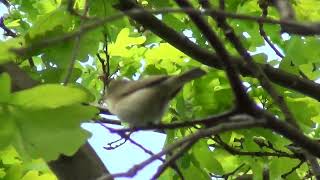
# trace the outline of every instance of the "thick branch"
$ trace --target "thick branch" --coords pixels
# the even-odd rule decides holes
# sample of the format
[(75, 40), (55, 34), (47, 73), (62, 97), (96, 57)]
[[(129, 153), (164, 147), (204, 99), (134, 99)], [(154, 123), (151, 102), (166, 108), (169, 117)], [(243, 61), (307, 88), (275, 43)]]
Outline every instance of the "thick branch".
[[(124, 12), (135, 9), (142, 12), (138, 14), (129, 14), (130, 17), (138, 22), (169, 43), (187, 55), (196, 60), (206, 65), (217, 68), (222, 69), (218, 56), (207, 50), (200, 47), (191, 41), (183, 35), (177, 32), (162, 22), (154, 16), (152, 14), (133, 2), (129, 0), (121, 0), (121, 4), (117, 7)], [(266, 74), (270, 80), (277, 84), (304, 94), (314, 98), (320, 101), (320, 85), (312, 81), (301, 78), (297, 76), (272, 67), (268, 65), (258, 64)], [(251, 72), (249, 70), (247, 65), (241, 61), (240, 57), (232, 57), (232, 62), (236, 64), (242, 74), (252, 76)]]
[[(163, 39), (192, 58), (206, 65), (220, 69), (222, 68), (218, 61), (218, 57), (208, 50), (201, 48), (184, 36), (163, 23), (152, 15), (150, 11), (145, 10), (130, 0), (122, 0), (123, 2), (119, 7), (132, 18), (146, 27)], [(320, 102), (320, 85), (312, 81), (301, 78), (300, 77), (272, 67), (268, 65), (259, 64), (271, 81), (279, 85), (296, 91), (316, 99)], [(311, 29), (308, 31), (320, 32), (320, 25), (316, 24), (308, 26), (289, 21), (280, 21), (269, 19), (260, 19), (262, 18), (243, 15), (238, 15), (230, 13), (226, 13), (219, 11), (211, 11), (217, 13), (218, 16), (224, 16), (241, 19), (260, 21), (276, 24), (285, 24), (298, 27), (301, 29)], [(55, 37), (50, 39), (46, 39), (38, 43), (36, 43), (26, 48), (22, 48), (13, 50), (22, 55), (24, 55), (33, 49), (39, 49), (74, 38), (81, 32), (76, 31), (63, 36)], [(103, 19), (99, 19), (91, 23), (86, 24), (81, 31), (84, 33), (96, 28), (101, 25), (120, 18), (125, 14), (120, 13)], [(232, 57), (232, 61), (236, 64), (243, 76), (252, 76), (246, 64), (242, 63), (240, 57)], [(153, 13), (168, 12), (184, 12), (184, 10), (178, 9), (165, 11), (162, 10), (158, 11), (152, 11)]]
[[(232, 27), (227, 23), (226, 18), (216, 18), (212, 15), (211, 17), (217, 20), (219, 26), (223, 29), (224, 33), (227, 38), (233, 45), (237, 51), (243, 58), (243, 59), (247, 64), (249, 69), (254, 76), (256, 78), (257, 78), (262, 86), (268, 93), (279, 107), (285, 116), (286, 120), (293, 125), (298, 127), (298, 126), (292, 114), (287, 106), (285, 101), (283, 97), (278, 94), (278, 93), (273, 86), (264, 72), (265, 71), (262, 71), (261, 67), (256, 64), (252, 57), (243, 45), (240, 39), (235, 33)], [(202, 0), (201, 3), (204, 8), (208, 8), (209, 9), (211, 7), (208, 1), (209, 0)]]
[[(205, 36), (209, 43), (215, 50), (220, 60), (220, 64), (221, 62), (224, 66), (224, 69), (230, 82), (232, 89), (237, 101), (236, 107), (243, 110), (243, 112), (250, 111), (250, 112), (255, 108), (255, 104), (253, 102), (246, 93), (246, 91), (244, 85), (243, 85), (239, 75), (238, 70), (231, 60), (228, 52), (224, 46), (222, 42), (217, 35), (211, 28), (204, 20), (201, 16), (195, 13), (191, 12), (187, 12), (188, 15), (202, 33)], [(193, 8), (191, 4), (186, 0), (176, 0), (176, 3), (182, 8)]]
[(268, 112), (266, 111), (262, 111), (262, 116), (266, 118), (267, 122), (265, 127), (270, 129), (282, 135), (310, 153), (311, 154), (319, 158), (320, 156), (320, 143), (317, 141), (313, 140), (306, 136), (302, 133), (295, 127), (285, 122), (278, 119)]

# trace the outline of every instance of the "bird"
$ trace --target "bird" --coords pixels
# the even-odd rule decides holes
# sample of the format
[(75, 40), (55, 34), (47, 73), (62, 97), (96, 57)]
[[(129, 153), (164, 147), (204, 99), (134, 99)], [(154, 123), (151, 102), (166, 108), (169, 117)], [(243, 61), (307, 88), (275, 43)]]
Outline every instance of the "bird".
[(107, 84), (106, 92), (103, 98), (109, 111), (116, 116), (122, 121), (128, 123), (130, 127), (143, 126), (151, 124), (159, 124), (171, 99), (173, 99), (186, 83), (202, 76), (206, 74), (206, 72), (199, 68), (194, 68), (179, 75), (170, 76), (164, 75), (155, 75), (134, 81), (125, 79), (111, 79)]

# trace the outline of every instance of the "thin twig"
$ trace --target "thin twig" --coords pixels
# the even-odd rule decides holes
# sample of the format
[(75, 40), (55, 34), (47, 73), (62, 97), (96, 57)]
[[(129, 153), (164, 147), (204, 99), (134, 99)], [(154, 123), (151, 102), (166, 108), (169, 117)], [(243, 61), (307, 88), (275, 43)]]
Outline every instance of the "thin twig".
[(248, 117), (247, 118), (240, 120), (242, 121), (235, 122), (223, 123), (217, 126), (210, 128), (206, 129), (202, 129), (179, 140), (178, 140), (172, 144), (169, 145), (160, 152), (151, 157), (137, 165), (133, 166), (132, 168), (125, 172), (111, 175), (105, 175), (99, 178), (98, 180), (107, 180), (112, 178), (121, 177), (132, 177), (136, 175), (136, 173), (157, 159), (179, 147), (183, 145), (188, 142), (193, 142), (194, 144), (198, 140), (202, 138), (210, 136), (224, 132), (232, 130), (255, 127), (263, 125), (266, 122), (263, 120), (255, 120)]
[[(128, 140), (133, 144), (140, 148), (141, 149), (146, 153), (150, 155), (151, 156), (152, 156), (155, 154), (149, 150), (145, 148), (140, 144), (133, 140), (134, 139), (129, 138)], [(175, 163), (176, 162), (173, 162), (168, 165), (172, 168), (172, 169), (176, 171), (177, 175), (183, 180), (184, 178), (184, 177), (182, 173), (178, 167)], [(163, 158), (159, 158), (160, 161), (165, 162), (166, 162)]]
[(31, 56), (29, 59), (28, 57), (28, 62), (31, 68), (34, 69), (35, 67), (34, 61), (33, 60)]
[[(130, 137), (131, 133), (129, 135), (123, 132), (118, 132), (114, 129), (106, 126), (102, 123), (100, 123), (105, 129), (109, 130), (109, 132), (113, 133), (117, 133), (121, 138), (118, 140), (107, 144), (110, 146), (110, 147), (104, 149), (109, 150), (111, 150), (119, 147), (125, 143), (127, 141), (129, 141), (134, 145), (138, 147), (143, 150), (143, 151), (151, 156), (154, 156), (154, 153), (151, 151), (147, 149), (143, 146), (134, 140)], [(170, 164), (171, 168), (175, 171), (176, 171), (177, 175), (183, 179), (184, 179), (183, 176), (182, 172), (180, 171), (177, 165), (173, 163), (174, 164)], [(119, 145), (115, 146), (116, 147), (112, 147), (111, 148), (111, 144), (112, 144), (121, 140), (121, 139), (125, 139), (125, 141)], [(158, 158), (158, 159), (163, 162), (165, 162), (165, 160), (161, 157)]]
[(265, 118), (266, 118), (267, 122), (265, 128), (268, 128), (278, 133), (287, 138), (293, 142), (298, 146), (303, 148), (307, 151), (313, 155), (317, 157), (320, 157), (320, 145), (318, 141), (311, 139), (305, 135), (298, 129), (294, 126), (286, 122), (280, 120), (273, 115), (266, 111), (262, 110), (261, 111), (261, 116)]
[[(150, 13), (140, 6), (129, 0), (123, 0), (120, 9), (124, 12), (126, 12), (133, 9), (137, 9), (145, 12), (140, 15), (128, 15), (133, 19), (172, 45), (190, 57), (206, 65), (220, 69), (222, 69), (221, 64), (217, 62), (219, 58), (211, 52), (198, 46), (183, 35), (179, 33), (165, 24)], [(272, 81), (278, 84), (287, 88), (295, 90), (319, 100), (320, 102), (320, 94), (318, 93), (320, 90), (320, 85), (311, 81), (308, 81), (292, 74), (287, 73), (277, 68), (274, 68), (268, 65), (264, 65), (260, 64), (259, 66), (261, 67)], [(248, 69), (246, 64), (242, 62), (242, 59), (237, 57), (232, 57), (232, 62), (236, 64), (239, 69), (244, 76), (252, 76), (252, 73)]]
[(301, 167), (301, 165), (306, 161), (302, 161), (302, 160), (297, 164), (299, 165), (294, 166), (290, 171), (286, 173), (281, 175), (282, 178), (286, 179), (287, 175), (288, 176), (296, 170)]
[[(309, 163), (311, 167), (312, 172), (318, 180), (319, 178), (320, 180), (320, 167), (316, 157), (312, 155), (305, 151), (304, 152), (303, 154), (305, 158)], [(263, 23), (259, 23), (260, 34), (274, 51), (280, 58), (284, 58), (284, 57), (277, 49), (272, 43), (267, 36), (263, 28)], [(268, 13), (268, 5), (269, 7), (268, 1), (260, 1), (260, 3), (259, 5), (262, 10), (262, 17), (267, 17)], [(305, 76), (304, 73), (299, 70), (299, 73), (302, 74), (303, 78)], [(269, 141), (270, 148), (273, 148), (272, 144)], [(278, 4), (280, 3), (278, 2), (277, 2)], [(288, 13), (287, 16), (289, 15)], [(288, 3), (287, 1), (286, 3)], [(292, 16), (291, 18), (293, 18)]]
[[(67, 85), (71, 77), (76, 60), (80, 46), (80, 42), (82, 29), (82, 24), (84, 23), (84, 19), (82, 19), (80, 23), (79, 32), (80, 32), (76, 37), (75, 35), (74, 44), (72, 51), (70, 59), (70, 62), (68, 66), (66, 75), (63, 81), (63, 85)], [(69, 10), (73, 12), (73, 0), (69, 0), (68, 3)], [(88, 1), (86, 0), (85, 3), (85, 8), (83, 13), (84, 17), (87, 13), (88, 11)]]
[[(195, 13), (191, 12), (187, 12), (188, 15), (205, 37), (209, 43), (215, 50), (220, 59), (220, 63), (225, 67), (224, 69), (226, 73), (231, 86), (233, 90), (233, 93), (236, 99), (236, 108), (240, 109), (244, 112), (250, 112), (255, 111), (256, 106), (254, 102), (250, 98), (247, 94), (244, 86), (240, 78), (238, 70), (231, 60), (230, 55), (214, 30), (212, 30), (208, 23), (205, 22), (203, 18), (199, 15)], [(191, 4), (188, 0), (175, 0), (178, 5), (182, 8), (193, 8)]]
[(6, 18), (3, 16), (1, 17), (0, 18), (0, 28), (3, 29), (4, 33), (5, 36), (9, 36), (13, 37), (13, 38), (18, 36), (17, 33), (16, 33), (10, 29), (4, 24), (4, 20)]
[[(255, 62), (252, 57), (243, 45), (241, 41), (237, 35), (235, 33), (233, 29), (227, 22), (225, 18), (220, 18), (216, 20), (220, 20), (218, 23), (220, 27), (224, 30), (225, 35), (228, 39), (233, 45), (238, 52), (243, 58), (248, 65), (249, 69), (254, 76), (258, 79), (261, 85), (268, 93), (279, 107), (285, 116), (285, 119), (291, 124), (297, 127), (298, 129), (298, 126), (293, 115), (290, 111), (283, 97), (279, 95), (277, 91), (275, 89), (262, 69)], [(209, 9), (211, 8), (211, 6), (208, 1), (209, 0), (202, 0), (201, 3), (204, 8)], [(215, 19), (215, 18), (212, 14), (212, 18)]]
[[(268, 37), (264, 29), (264, 24), (263, 22), (259, 22), (259, 28), (260, 34), (264, 39), (270, 47), (276, 54), (277, 55), (281, 58), (284, 58), (284, 54), (283, 56), (282, 54), (275, 46)], [(259, 4), (261, 9), (262, 9), (262, 13), (261, 17), (263, 18), (267, 18), (268, 12), (268, 8), (267, 10), (269, 3), (268, 5), (268, 1), (261, 1), (265, 3), (263, 4)]]
[(80, 34), (83, 34), (109, 22), (117, 20), (127, 15), (130, 16), (144, 14), (145, 12), (155, 14), (178, 13), (194, 13), (200, 15), (208, 15), (210, 14), (215, 16), (246, 20), (266, 23), (273, 24), (296, 26), (302, 29), (310, 29), (319, 33), (320, 33), (320, 24), (315, 23), (311, 25), (303, 24), (291, 21), (281, 20), (276, 20), (269, 18), (264, 18), (252, 16), (244, 15), (246, 14), (241, 14), (231, 13), (219, 10), (213, 9), (200, 10), (196, 10), (192, 8), (161, 8), (163, 9), (150, 10), (146, 9), (142, 10), (138, 9), (132, 9), (103, 18), (98, 18), (91, 22), (84, 25), (81, 31), (79, 30), (60, 36), (46, 39), (33, 44), (28, 47), (22, 48), (12, 49), (19, 54), (25, 54), (30, 51), (34, 49), (41, 49), (47, 47), (56, 43), (62, 42), (65, 40), (69, 40), (75, 37)]
[(303, 150), (303, 153), (307, 160), (309, 165), (310, 165), (310, 168), (313, 175), (315, 176), (316, 180), (320, 180), (320, 168), (317, 158), (309, 153)]
[(68, 66), (66, 75), (63, 81), (63, 85), (67, 85), (71, 77), (75, 63), (77, 55), (78, 55), (78, 51), (80, 46), (80, 35), (76, 37), (75, 36), (74, 44), (71, 55), (69, 64)]
[(270, 180), (270, 171), (268, 166), (266, 165), (265, 165), (262, 172), (262, 180)]
[(194, 143), (190, 141), (185, 144), (175, 153), (171, 156), (160, 166), (158, 168), (156, 172), (152, 177), (152, 178), (150, 179), (155, 180), (170, 166), (174, 163), (185, 153), (191, 148)]
[(212, 139), (215, 141), (225, 150), (231, 154), (235, 155), (246, 156), (264, 157), (268, 156), (281, 157), (285, 157), (297, 159), (298, 159), (302, 158), (300, 157), (295, 154), (284, 153), (276, 152), (262, 152), (258, 151), (254, 152), (241, 151), (230, 146), (219, 138), (220, 137), (215, 137), (215, 139)]
[(217, 178), (221, 178), (228, 179), (230, 175), (231, 176), (234, 175), (234, 174), (244, 166), (245, 166), (245, 163), (242, 164), (232, 171), (228, 173), (221, 175), (215, 175), (210, 173), (211, 176)]
[[(155, 10), (146, 10), (137, 5), (133, 5), (131, 1), (126, 1), (126, 4), (130, 4), (131, 7), (127, 9), (122, 9), (124, 13), (120, 13), (93, 21), (87, 24), (83, 27), (82, 33), (86, 33), (104, 24), (123, 17), (123, 16), (127, 15), (133, 18), (159, 36), (186, 54), (204, 64), (218, 68), (222, 68), (214, 61), (218, 57), (208, 51), (197, 46), (197, 45), (181, 34), (175, 31), (171, 28), (165, 25), (151, 14), (152, 13), (156, 14), (161, 13), (183, 13), (189, 10), (187, 9), (168, 8)], [(320, 86), (316, 83), (285, 72), (267, 65), (259, 65), (265, 72), (272, 81), (280, 85), (300, 92), (316, 99), (320, 101), (320, 94), (317, 92), (320, 90)], [(202, 14), (206, 14), (213, 13), (217, 16), (233, 18), (256, 21), (262, 21), (265, 23), (278, 24), (296, 26), (302, 26), (301, 29), (311, 28), (316, 32), (320, 32), (319, 28), (308, 27), (312, 25), (301, 25), (300, 23), (282, 20), (266, 19), (262, 19), (258, 17), (244, 15), (231, 13), (227, 13), (223, 11), (215, 10), (203, 11), (191, 9), (190, 11)], [(46, 39), (37, 42), (27, 47), (22, 48), (12, 49), (15, 52), (22, 55), (26, 55), (30, 51), (34, 49), (42, 49), (60, 42), (72, 39), (80, 33), (78, 29), (76, 31), (60, 36)], [(243, 75), (252, 75), (247, 69), (245, 64), (241, 63), (239, 57), (232, 57), (233, 61), (238, 67)], [(318, 26), (315, 24), (311, 26)]]
[(100, 117), (100, 118), (95, 120), (96, 122), (103, 123), (111, 124), (118, 125), (123, 125), (120, 123), (122, 122), (118, 120), (114, 120)]

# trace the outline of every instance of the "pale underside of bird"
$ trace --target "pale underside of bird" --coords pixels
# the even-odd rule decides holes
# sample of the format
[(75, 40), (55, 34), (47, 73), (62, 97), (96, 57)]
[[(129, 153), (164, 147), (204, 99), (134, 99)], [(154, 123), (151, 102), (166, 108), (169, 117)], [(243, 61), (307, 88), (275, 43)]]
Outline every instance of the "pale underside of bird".
[(111, 80), (107, 88), (107, 91), (104, 99), (110, 112), (118, 116), (118, 118), (122, 121), (128, 122), (130, 126), (141, 126), (149, 124), (155, 124), (160, 122), (163, 115), (170, 100), (178, 93), (185, 83), (202, 76), (206, 73), (199, 68), (194, 68), (180, 75), (172, 76), (167, 76), (163, 75), (157, 76), (150, 76), (146, 78), (140, 79), (136, 81), (131, 81), (123, 79), (118, 80)]

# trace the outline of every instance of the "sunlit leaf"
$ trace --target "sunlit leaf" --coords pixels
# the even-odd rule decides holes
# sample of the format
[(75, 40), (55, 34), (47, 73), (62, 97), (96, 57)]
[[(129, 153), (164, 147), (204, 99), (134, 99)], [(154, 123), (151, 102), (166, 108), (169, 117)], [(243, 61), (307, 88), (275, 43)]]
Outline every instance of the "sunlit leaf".
[(84, 91), (75, 87), (58, 85), (54, 84), (45, 84), (47, 85), (42, 85), (26, 90), (22, 91), (12, 94), (11, 103), (15, 105), (21, 106), (25, 108), (36, 109), (54, 108), (71, 105), (73, 104), (85, 102), (88, 100), (89, 95)]

